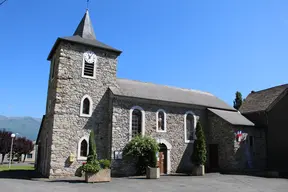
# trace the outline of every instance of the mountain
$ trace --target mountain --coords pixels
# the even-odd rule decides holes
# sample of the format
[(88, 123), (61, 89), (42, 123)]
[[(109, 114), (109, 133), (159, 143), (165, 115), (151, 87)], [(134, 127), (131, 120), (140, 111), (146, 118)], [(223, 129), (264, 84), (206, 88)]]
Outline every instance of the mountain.
[(33, 141), (37, 139), (37, 135), (40, 127), (41, 122), (41, 118), (25, 117), (8, 117), (1, 115), (0, 116), (0, 129), (4, 129), (8, 131), (10, 131), (14, 133), (18, 133), (20, 137), (25, 137)]

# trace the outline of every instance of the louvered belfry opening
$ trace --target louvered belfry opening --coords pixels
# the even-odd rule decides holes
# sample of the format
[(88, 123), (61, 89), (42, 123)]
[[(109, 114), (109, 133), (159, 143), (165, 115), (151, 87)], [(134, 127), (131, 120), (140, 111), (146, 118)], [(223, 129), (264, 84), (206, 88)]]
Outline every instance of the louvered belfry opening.
[(84, 75), (87, 76), (93, 77), (94, 75), (94, 63), (91, 63), (85, 62), (84, 69)]

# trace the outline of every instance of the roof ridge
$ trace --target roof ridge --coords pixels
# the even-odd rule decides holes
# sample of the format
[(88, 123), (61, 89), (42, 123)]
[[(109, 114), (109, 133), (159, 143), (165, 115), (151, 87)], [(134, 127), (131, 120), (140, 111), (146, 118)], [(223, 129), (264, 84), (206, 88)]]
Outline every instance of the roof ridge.
[(285, 89), (287, 89), (288, 87), (288, 83), (286, 84), (282, 84), (271, 87), (257, 91), (253, 91), (249, 92), (253, 94), (255, 93), (258, 93), (266, 91), (277, 88), (284, 86), (282, 87), (287, 86)]
[(116, 78), (120, 80), (125, 80), (132, 81), (140, 83), (144, 83), (152, 85), (161, 86), (170, 88), (177, 89), (184, 91), (188, 91), (195, 92), (208, 95), (210, 96), (217, 97), (211, 93), (203, 91), (191, 89), (178, 87), (169, 85), (158, 84), (150, 82), (144, 82), (139, 80), (135, 80), (123, 78)]

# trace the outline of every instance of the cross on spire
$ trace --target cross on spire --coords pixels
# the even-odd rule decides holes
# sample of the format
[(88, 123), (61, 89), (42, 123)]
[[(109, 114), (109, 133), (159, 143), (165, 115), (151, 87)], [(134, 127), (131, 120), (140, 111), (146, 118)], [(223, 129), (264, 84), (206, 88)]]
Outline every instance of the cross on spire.
[(87, 0), (87, 8), (86, 8), (88, 11), (89, 7), (89, 0)]

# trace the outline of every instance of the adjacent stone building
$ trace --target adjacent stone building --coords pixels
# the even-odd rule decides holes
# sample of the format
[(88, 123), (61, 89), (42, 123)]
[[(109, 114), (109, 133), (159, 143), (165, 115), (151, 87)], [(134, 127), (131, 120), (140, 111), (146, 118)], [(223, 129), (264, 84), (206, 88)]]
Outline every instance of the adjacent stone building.
[(135, 174), (135, 167), (131, 164), (126, 164), (122, 157), (122, 149), (136, 134), (149, 135), (155, 138), (160, 145), (159, 162), (162, 166), (161, 173), (168, 174), (177, 172), (190, 173), (192, 169), (192, 163), (190, 157), (193, 152), (193, 144), (195, 140), (195, 130), (197, 121), (201, 121), (207, 140), (208, 159), (206, 164), (207, 170), (241, 170), (249, 168), (260, 168), (265, 167), (265, 137), (262, 129), (256, 128), (253, 123), (244, 117), (236, 110), (210, 93), (124, 79), (117, 78), (117, 60), (122, 52), (97, 40), (90, 19), (88, 11), (86, 11), (73, 36), (58, 38), (47, 59), (51, 62), (47, 100), (46, 113), (43, 117), (37, 140), (38, 150), (36, 169), (46, 177), (58, 177), (70, 175), (74, 175), (81, 164), (86, 160), (89, 146), (88, 139), (90, 130), (94, 128), (98, 157), (110, 159), (112, 163), (112, 175), (126, 176)]
[(267, 169), (270, 171), (277, 172), (281, 175), (288, 175), (288, 153), (287, 155), (288, 147), (288, 141), (286, 137), (288, 133), (287, 124), (288, 126), (288, 120), (287, 116), (288, 108), (288, 84), (285, 84), (277, 86), (272, 87), (262, 90), (256, 91), (252, 91), (247, 97), (239, 110), (242, 112), (245, 117), (254, 122), (256, 126), (264, 130), (267, 136), (266, 138), (267, 144), (266, 150), (267, 156)]

